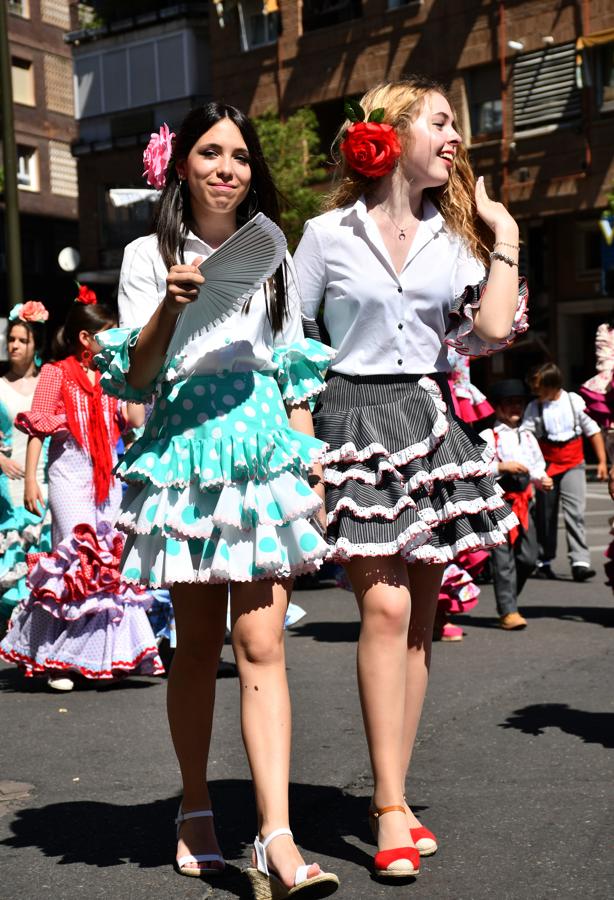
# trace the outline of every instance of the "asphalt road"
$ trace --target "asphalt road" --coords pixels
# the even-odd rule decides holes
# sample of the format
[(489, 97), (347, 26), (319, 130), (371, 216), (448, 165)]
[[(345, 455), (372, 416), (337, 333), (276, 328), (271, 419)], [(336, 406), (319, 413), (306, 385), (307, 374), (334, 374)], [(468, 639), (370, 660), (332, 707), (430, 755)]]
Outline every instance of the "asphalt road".
[[(530, 624), (524, 633), (505, 633), (497, 629), (492, 589), (484, 586), (478, 609), (459, 619), (467, 633), (462, 644), (436, 644), (431, 683), (408, 788), (410, 802), (440, 839), (441, 851), (424, 863), (417, 881), (395, 887), (374, 882), (369, 874), (373, 848), (365, 821), (371, 782), (354, 678), (354, 654), (358, 627), (352, 595), (335, 588), (297, 593), (294, 597), (309, 613), (288, 635), (288, 667), (294, 704), (293, 829), (308, 859), (315, 858), (341, 876), (340, 900), (411, 896), (436, 900), (502, 900), (614, 896), (612, 754), (614, 743), (612, 676), (613, 595), (603, 584), (601, 554), (608, 541), (607, 517), (614, 509), (602, 485), (589, 485), (588, 526), (598, 577), (591, 583), (574, 585), (563, 556), (557, 562), (558, 582), (529, 581), (521, 607)], [(249, 777), (240, 738), (236, 678), (220, 679), (210, 775), (219, 837), (229, 865), (226, 876), (210, 883), (176, 876), (171, 867), (180, 779), (164, 721), (165, 682), (138, 678), (111, 687), (79, 689), (68, 695), (51, 694), (41, 685), (25, 686), (12, 668), (0, 668), (1, 715), (0, 834), (0, 900), (94, 900), (142, 900), (156, 898), (250, 898), (241, 870), (246, 863), (255, 820)]]

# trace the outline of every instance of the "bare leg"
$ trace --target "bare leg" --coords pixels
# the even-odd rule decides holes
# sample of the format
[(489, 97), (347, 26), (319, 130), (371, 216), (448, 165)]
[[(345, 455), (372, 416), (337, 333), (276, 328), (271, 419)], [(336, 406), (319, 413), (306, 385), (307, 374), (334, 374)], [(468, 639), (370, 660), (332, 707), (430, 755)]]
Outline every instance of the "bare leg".
[[(242, 733), (253, 779), (260, 837), (265, 837), (278, 828), (289, 827), (288, 793), (291, 740), (291, 707), (285, 665), (283, 623), (289, 600), (291, 587), (289, 582), (262, 581), (255, 583), (233, 583), (232, 588), (231, 613), (232, 619), (232, 641), (240, 677)], [(267, 854), (270, 867), (288, 887), (293, 886), (296, 868), (304, 862), (289, 836), (281, 836), (268, 845)], [(310, 877), (320, 872), (317, 864), (307, 873)]]
[[(421, 715), (428, 682), (430, 665), (433, 627), (439, 591), (445, 566), (416, 563), (408, 567), (410, 589), (412, 600), (411, 615), (407, 643), (406, 686), (405, 699), (402, 766), (401, 775), (402, 784), (405, 784)], [(419, 827), (420, 823), (411, 810), (407, 806), (407, 817), (411, 828)]]
[[(168, 680), (167, 699), (167, 711), (171, 734), (181, 773), (183, 785), (183, 812), (210, 808), (211, 804), (207, 783), (207, 766), (211, 736), (218, 662), (225, 635), (227, 600), (227, 585), (204, 586), (187, 584), (178, 584), (171, 590), (177, 630), (177, 644)], [(211, 818), (190, 819), (182, 824), (177, 855), (220, 852)]]
[[(374, 778), (374, 803), (377, 808), (402, 804), (403, 782), (401, 778), (404, 762), (404, 718), (406, 699), (408, 640), (411, 606), (407, 565), (398, 557), (356, 558), (345, 565), (356, 595), (361, 615), (361, 627), (357, 656), (358, 682), (364, 723)], [(380, 850), (410, 846), (406, 817), (401, 812), (390, 812), (378, 820), (378, 846)]]

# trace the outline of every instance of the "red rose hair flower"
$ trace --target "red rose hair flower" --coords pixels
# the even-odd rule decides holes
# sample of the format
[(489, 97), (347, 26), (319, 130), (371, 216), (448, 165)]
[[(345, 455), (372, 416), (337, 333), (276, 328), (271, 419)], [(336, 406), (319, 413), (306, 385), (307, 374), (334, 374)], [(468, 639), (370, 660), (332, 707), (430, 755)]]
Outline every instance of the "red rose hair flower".
[(391, 172), (401, 154), (401, 146), (396, 132), (393, 126), (382, 122), (384, 109), (377, 109), (372, 111), (367, 122), (362, 106), (355, 101), (347, 101), (345, 105), (346, 116), (353, 122), (347, 129), (340, 148), (349, 166), (361, 174), (371, 178), (383, 177)]
[(79, 291), (78, 295), (74, 300), (85, 305), (97, 305), (97, 298), (95, 292), (91, 289), (84, 285), (79, 285)]

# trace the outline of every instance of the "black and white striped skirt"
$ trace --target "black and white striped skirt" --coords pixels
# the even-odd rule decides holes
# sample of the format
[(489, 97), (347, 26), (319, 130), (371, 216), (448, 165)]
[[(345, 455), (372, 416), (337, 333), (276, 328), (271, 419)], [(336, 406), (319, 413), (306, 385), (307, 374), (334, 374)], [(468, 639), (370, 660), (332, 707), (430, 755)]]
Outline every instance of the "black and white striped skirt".
[(323, 459), (329, 541), (334, 559), (342, 562), (350, 558), (400, 554), (409, 562), (448, 563), (461, 552), (491, 547), (504, 543), (516, 520), (489, 472), (492, 453), (467, 425), (454, 416), (445, 374), (357, 377), (332, 373), (314, 412), (315, 435), (330, 446)]

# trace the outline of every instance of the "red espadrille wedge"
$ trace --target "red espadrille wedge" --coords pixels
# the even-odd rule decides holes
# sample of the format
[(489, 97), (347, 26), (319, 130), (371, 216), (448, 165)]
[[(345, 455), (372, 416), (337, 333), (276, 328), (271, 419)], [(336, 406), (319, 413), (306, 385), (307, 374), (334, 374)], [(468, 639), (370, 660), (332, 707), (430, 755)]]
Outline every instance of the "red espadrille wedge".
[(438, 848), (436, 837), (430, 830), (423, 826), (415, 828), (410, 828), (410, 835), (413, 842), (419, 852), (420, 856), (425, 857), (430, 856), (436, 853)]
[[(378, 851), (374, 858), (374, 872), (377, 877), (390, 878), (402, 878), (415, 877), (419, 874), (420, 860), (420, 855), (417, 847), (406, 847)], [(393, 805), (380, 808), (371, 807), (369, 811), (370, 824), (377, 840), (378, 821), (381, 816), (390, 812), (401, 812), (405, 814), (404, 806)]]

